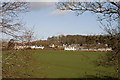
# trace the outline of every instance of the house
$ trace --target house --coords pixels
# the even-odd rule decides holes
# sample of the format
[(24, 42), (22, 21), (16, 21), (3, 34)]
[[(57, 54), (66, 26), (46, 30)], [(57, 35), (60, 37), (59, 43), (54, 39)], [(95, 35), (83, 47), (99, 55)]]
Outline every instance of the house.
[(75, 51), (77, 49), (74, 47), (72, 47), (68, 46), (70, 47), (65, 47), (64, 50), (70, 50), (68, 51), (72, 50)]
[(73, 44), (69, 45), (67, 44), (63, 44), (64, 50), (71, 50), (75, 51), (76, 50), (80, 50), (80, 45), (78, 44)]
[(52, 44), (50, 45), (49, 46), (49, 47), (54, 48), (56, 47), (54, 46), (56, 45)]
[(112, 48), (98, 48), (98, 51), (112, 51)]
[(106, 48), (106, 51), (112, 51), (112, 48)]
[(23, 48), (26, 47), (21, 44), (15, 43), (14, 49), (18, 50), (21, 49), (25, 49)]
[(20, 50), (18, 49), (24, 49), (28, 48), (35, 49), (44, 49), (44, 46), (29, 46), (25, 45), (25, 46), (20, 45), (16, 45), (15, 44), (14, 49)]
[(66, 46), (65, 45), (64, 50), (70, 50), (68, 51), (72, 50), (75, 51), (75, 50), (88, 51), (112, 51), (112, 48), (91, 48), (81, 47), (74, 45), (75, 46), (71, 45), (68, 45), (70, 46)]
[(44, 49), (44, 46), (30, 46), (31, 49)]
[(14, 46), (14, 49), (19, 50), (20, 49), (24, 49), (24, 46)]

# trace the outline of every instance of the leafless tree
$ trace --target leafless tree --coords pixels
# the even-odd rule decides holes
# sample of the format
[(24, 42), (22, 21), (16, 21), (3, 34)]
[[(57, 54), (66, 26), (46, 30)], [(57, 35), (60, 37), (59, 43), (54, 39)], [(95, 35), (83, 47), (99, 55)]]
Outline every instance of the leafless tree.
[[(26, 31), (24, 28), (22, 22), (18, 21), (20, 20), (19, 17), (19, 13), (23, 13), (27, 11), (28, 11), (29, 3), (25, 2), (0, 2), (3, 5), (0, 5), (0, 11), (1, 19), (2, 19), (0, 23), (0, 29), (3, 34), (6, 34), (18, 39), (18, 38), (23, 37), (30, 40), (27, 41), (30, 41), (31, 39), (32, 32), (31, 32), (27, 29)], [(25, 54), (20, 54), (19, 51), (15, 50), (13, 51), (12, 49), (11, 51), (5, 52), (6, 53), (2, 56), (5, 57), (3, 56), (6, 55), (8, 56), (5, 58), (3, 58), (2, 62), (2, 65), (5, 66), (7, 66), (2, 69), (3, 78), (4, 77), (8, 77), (6, 78), (15, 77), (13, 76), (17, 74), (16, 73), (18, 74), (17, 77), (21, 77), (19, 75), (21, 74), (27, 77), (29, 77), (30, 76), (28, 72), (27, 74), (27, 72), (23, 74), (16, 70), (12, 70), (13, 65), (14, 66), (20, 69), (20, 68), (22, 69), (26, 68), (24, 69), (27, 70), (29, 63), (29, 62), (31, 59), (27, 57), (30, 57), (31, 55), (25, 52), (23, 53)], [(23, 56), (25, 57), (20, 57), (20, 55)], [(15, 63), (17, 62), (21, 62), (19, 63)], [(14, 59), (14, 63), (13, 61)], [(25, 35), (22, 35), (23, 34)], [(22, 62), (22, 65), (21, 63)]]
[(33, 39), (34, 41), (34, 32), (32, 28), (32, 30), (30, 29), (25, 29), (21, 36), (17, 38), (20, 40), (21, 40), (22, 43), (28, 43), (29, 44)]
[[(117, 42), (120, 42), (118, 40), (120, 32), (120, 27), (118, 22), (120, 17), (120, 2), (112, 2), (109, 0), (107, 1), (109, 2), (60, 2), (57, 4), (57, 8), (61, 10), (67, 10), (74, 11), (78, 14), (76, 15), (80, 15), (87, 11), (97, 14), (97, 20), (99, 21), (100, 25), (101, 28), (110, 35), (116, 38), (117, 38)], [(116, 45), (118, 51), (120, 51), (120, 49), (118, 49), (118, 48), (119, 43), (118, 44), (118, 45)]]
[(101, 21), (105, 19), (112, 21), (118, 20), (118, 19), (120, 15), (120, 10), (119, 12), (120, 7), (120, 3), (118, 2), (111, 2), (108, 0), (108, 2), (61, 2), (57, 4), (58, 9), (63, 10), (67, 10), (76, 11), (77, 13), (77, 15), (83, 14), (84, 12), (89, 11), (94, 13), (99, 14), (98, 19), (99, 17), (99, 21)]
[(0, 7), (1, 11), (0, 9), (0, 13), (2, 17), (1, 16), (2, 20), (0, 23), (0, 28), (2, 33), (5, 34), (15, 37), (17, 37), (17, 32), (19, 32), (20, 31), (22, 27), (22, 23), (18, 21), (19, 17), (18, 19), (18, 14), (21, 13), (26, 12), (28, 7), (28, 3), (26, 2), (1, 2), (2, 5)]
[[(77, 15), (79, 15), (83, 14), (83, 13), (88, 11), (93, 13), (97, 14), (97, 20), (99, 21), (100, 25), (100, 26), (107, 34), (111, 36), (111, 44), (114, 49), (115, 53), (114, 54), (109, 56), (108, 58), (113, 61), (115, 58), (116, 60), (116, 62), (114, 63), (117, 63), (117, 65), (115, 64), (115, 65), (118, 72), (118, 60), (120, 55), (119, 52), (120, 54), (120, 0), (119, 2), (115, 1), (107, 0), (107, 2), (60, 2), (57, 4), (57, 8), (60, 10), (66, 10), (73, 11), (77, 13)], [(120, 74), (120, 69), (119, 71), (119, 76)], [(120, 60), (119, 61), (120, 63)]]

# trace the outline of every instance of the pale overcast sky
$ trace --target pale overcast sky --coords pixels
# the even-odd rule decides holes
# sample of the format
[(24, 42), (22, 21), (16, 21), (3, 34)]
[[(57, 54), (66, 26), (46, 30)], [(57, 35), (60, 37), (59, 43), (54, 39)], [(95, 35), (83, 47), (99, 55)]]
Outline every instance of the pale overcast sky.
[[(91, 12), (86, 12), (82, 15), (78, 16), (77, 17), (75, 12), (67, 11), (63, 11), (57, 10), (53, 2), (52, 4), (50, 3), (43, 3), (45, 4), (41, 3), (44, 5), (40, 6), (38, 6), (36, 7), (40, 9), (35, 10), (31, 10), (30, 12), (25, 13), (19, 16), (22, 16), (23, 20), (23, 21), (26, 25), (26, 26), (31, 28), (32, 27), (34, 26), (34, 30), (33, 30), (38, 39), (46, 39), (51, 36), (62, 35), (60, 34), (67, 35), (81, 35), (96, 34), (100, 34), (104, 31), (99, 27), (97, 20), (96, 22), (96, 18), (95, 14), (89, 13)], [(41, 4), (40, 2), (39, 4)]]

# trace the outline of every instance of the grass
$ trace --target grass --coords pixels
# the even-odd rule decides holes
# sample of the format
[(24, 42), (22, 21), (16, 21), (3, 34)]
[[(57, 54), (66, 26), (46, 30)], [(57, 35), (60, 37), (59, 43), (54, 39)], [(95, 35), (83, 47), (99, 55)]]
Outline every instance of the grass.
[[(3, 75), (7, 75), (9, 74), (11, 76), (4, 76), (6, 77), (10, 77), (14, 78), (19, 77), (17, 78), (21, 77), (24, 78), (28, 77), (33, 78), (82, 78), (94, 76), (101, 77), (106, 76), (115, 77), (116, 71), (115, 73), (114, 67), (110, 66), (109, 67), (97, 66), (95, 63), (95, 61), (99, 60), (99, 56), (101, 55), (105, 55), (107, 53), (105, 52), (90, 52), (72, 51), (68, 51), (50, 50), (24, 50), (19, 51), (15, 51), (15, 53), (14, 55), (16, 55), (16, 58), (12, 57), (14, 56), (10, 57), (13, 59), (7, 61), (12, 64), (12, 63), (20, 65), (20, 66), (15, 65), (9, 68), (9, 64), (3, 64), (5, 70), (6, 68), (7, 70), (3, 72)], [(13, 52), (14, 52), (14, 51), (3, 51), (3, 61), (5, 61), (5, 58)], [(10, 69), (7, 69), (8, 68)]]

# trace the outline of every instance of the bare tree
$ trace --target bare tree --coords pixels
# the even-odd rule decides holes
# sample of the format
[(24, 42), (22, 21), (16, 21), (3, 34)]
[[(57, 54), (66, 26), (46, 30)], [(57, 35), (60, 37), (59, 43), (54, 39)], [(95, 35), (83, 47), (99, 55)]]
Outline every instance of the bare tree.
[(29, 44), (34, 38), (34, 32), (32, 28), (32, 30), (28, 29), (25, 29), (25, 30), (21, 36), (20, 37), (21, 42), (24, 43), (28, 43)]
[[(108, 2), (61, 2), (57, 4), (57, 8), (61, 10), (69, 10), (77, 12), (77, 15), (80, 15), (87, 11), (88, 11), (98, 14), (98, 19), (103, 26), (108, 29), (111, 29), (110, 27), (113, 25), (111, 24), (117, 20), (118, 21), (120, 14), (120, 10), (119, 12), (120, 6), (120, 2), (112, 2), (108, 0)], [(105, 20), (109, 23), (109, 28), (108, 28), (108, 24), (104, 25), (103, 25), (102, 21)], [(112, 32), (111, 33), (112, 30), (109, 31), (111, 32), (107, 31), (110, 35)], [(114, 28), (116, 26), (115, 24)], [(112, 28), (113, 30), (113, 27)]]
[(17, 34), (16, 36), (17, 33), (15, 33), (20, 31), (22, 27), (22, 23), (20, 22), (18, 22), (18, 18), (19, 20), (18, 15), (20, 13), (26, 12), (28, 7), (28, 3), (26, 2), (1, 2), (2, 5), (0, 7), (1, 11), (0, 9), (0, 14), (2, 15), (1, 19), (2, 17), (2, 21), (0, 23), (1, 32), (8, 35), (15, 37), (17, 37)]
[(63, 10), (67, 10), (78, 11), (82, 12), (80, 14), (84, 13), (86, 11), (90, 11), (96, 13), (101, 13), (105, 15), (109, 15), (107, 14), (111, 15), (109, 14), (113, 15), (111, 14), (116, 14), (120, 15), (120, 12), (118, 11), (120, 7), (118, 3), (119, 2), (113, 2), (107, 1), (109, 2), (60, 2), (57, 4), (58, 6), (57, 5), (58, 9)]
[[(23, 13), (27, 11), (28, 11), (28, 4), (30, 3), (24, 2), (0, 2), (3, 5), (0, 5), (0, 9), (1, 19), (2, 19), (0, 23), (0, 28), (2, 33), (5, 34), (6, 34), (18, 39), (18, 38), (23, 37), (29, 39), (28, 41), (32, 40), (31, 39), (31, 34), (32, 34), (27, 28), (27, 32), (26, 30), (24, 30), (23, 24), (18, 20), (20, 20), (19, 17), (19, 13)], [(4, 55), (8, 55), (7, 56), (6, 58), (3, 58), (2, 63), (3, 66), (7, 66), (3, 68), (2, 71), (3, 75), (2, 75), (5, 79), (5, 77), (9, 78), (11, 77), (13, 78), (16, 74), (16, 73), (18, 74), (17, 77), (20, 77), (21, 73), (24, 76), (28, 77), (30, 76), (28, 72), (22, 73), (16, 70), (12, 70), (12, 68), (13, 66), (19, 68), (19, 69), (23, 69), (27, 70), (28, 68), (29, 62), (31, 62), (30, 59), (31, 61), (30, 57), (31, 59), (31, 55), (25, 52), (22, 52), (25, 54), (20, 54), (19, 51), (15, 50), (11, 50), (7, 52), (4, 52), (6, 53), (2, 56), (4, 57)], [(14, 47), (14, 45), (12, 45), (13, 41), (12, 38), (9, 43), (9, 47), (10, 46)], [(22, 34), (23, 32), (24, 34), (23, 36)], [(20, 55), (22, 56), (24, 57), (20, 57)], [(19, 34), (20, 32), (21, 34)], [(21, 63), (22, 61), (22, 65)]]
[(118, 23), (120, 16), (120, 2), (112, 2), (109, 0), (107, 1), (109, 2), (60, 2), (57, 4), (57, 8), (61, 10), (67, 10), (74, 11), (78, 14), (76, 15), (80, 15), (87, 11), (97, 14), (97, 20), (99, 21), (100, 25), (101, 28), (110, 35), (112, 36), (110, 37), (115, 37), (117, 41), (117, 42), (115, 40), (115, 42), (117, 45), (113, 45), (115, 49), (116, 48), (118, 53), (119, 50), (120, 52), (119, 46), (118, 48), (119, 42), (118, 44), (116, 43), (120, 41), (117, 40), (119, 40), (118, 38), (120, 37), (118, 37), (120, 33), (119, 30), (120, 32), (120, 26), (118, 24), (120, 23)]
[(120, 55), (120, 2), (111, 2), (110, 0), (106, 0), (109, 2), (60, 2), (57, 4), (57, 8), (60, 10), (67, 10), (74, 11), (78, 14), (76, 15), (80, 15), (87, 11), (97, 14), (97, 20), (99, 21), (100, 25), (100, 26), (107, 34), (111, 36), (111, 45), (115, 53), (114, 54), (110, 54), (110, 56), (108, 56), (109, 61), (112, 61), (114, 66), (116, 66), (116, 70), (119, 71), (119, 76), (120, 74), (120, 70), (118, 70), (118, 63), (119, 65), (118, 61), (118, 59), (120, 63), (119, 57)]

